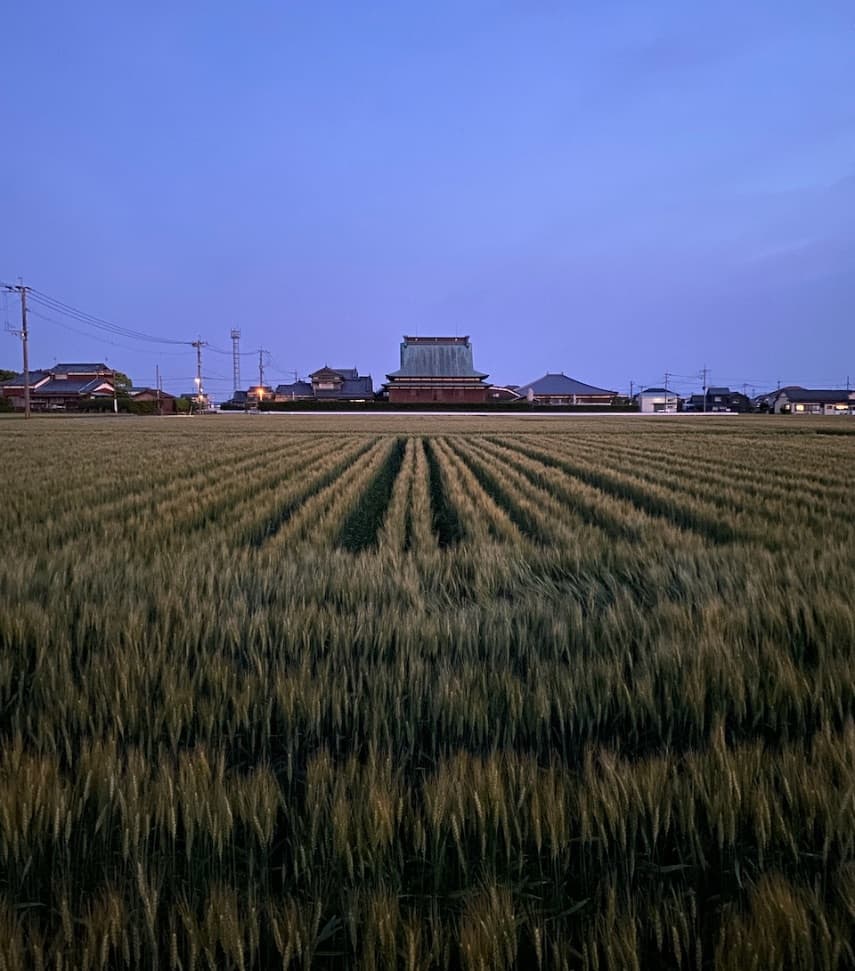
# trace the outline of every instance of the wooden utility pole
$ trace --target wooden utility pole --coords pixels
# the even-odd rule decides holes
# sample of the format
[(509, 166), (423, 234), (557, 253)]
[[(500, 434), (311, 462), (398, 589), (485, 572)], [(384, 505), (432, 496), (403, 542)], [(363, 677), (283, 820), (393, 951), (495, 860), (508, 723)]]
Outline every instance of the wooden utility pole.
[(702, 370), (703, 386), (703, 411), (706, 412), (707, 408), (707, 381), (708, 369), (705, 365)]
[(15, 285), (6, 285), (6, 290), (19, 293), (21, 304), (21, 330), (12, 332), (21, 337), (22, 343), (24, 391), (24, 415), (28, 420), (31, 415), (28, 346), (27, 292), (30, 288), (21, 284)]
[(30, 403), (30, 388), (29, 369), (28, 346), (28, 328), (27, 305), (26, 301), (28, 287), (21, 285), (18, 287), (20, 294), (21, 304), (22, 327), (21, 331), (24, 377), (24, 388), (25, 418), (29, 419), (31, 414)]
[(159, 365), (156, 365), (156, 410), (158, 415), (162, 415), (161, 392), (161, 381), (159, 369)]

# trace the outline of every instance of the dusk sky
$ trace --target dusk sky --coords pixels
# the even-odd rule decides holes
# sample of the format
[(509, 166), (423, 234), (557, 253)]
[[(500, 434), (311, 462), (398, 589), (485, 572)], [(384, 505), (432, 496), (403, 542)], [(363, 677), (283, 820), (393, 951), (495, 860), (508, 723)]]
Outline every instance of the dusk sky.
[[(714, 383), (767, 390), (778, 381), (830, 388), (855, 379), (855, 14), (852, 2), (617, 2), (586, 0), (274, 2), (24, 3), (6, 4), (0, 78), (3, 147), (0, 156), (0, 283), (18, 281), (122, 327), (175, 341), (201, 338), (226, 351), (232, 326), (242, 329), (242, 350), (269, 349), (268, 381), (275, 384), (327, 364), (369, 371), (378, 385), (398, 364), (402, 334), (470, 334), (476, 366), (498, 383), (531, 381), (549, 369), (614, 390), (662, 382), (668, 369), (678, 390), (696, 390), (705, 364)], [(107, 359), (140, 384), (153, 384), (157, 363), (171, 391), (191, 390), (193, 348), (115, 338), (33, 303), (30, 364)], [(219, 400), (231, 392), (231, 357), (205, 352), (206, 385)], [(20, 368), (20, 341), (2, 334), (0, 367)], [(249, 355), (242, 360), (244, 386), (257, 374)], [(8, 321), (18, 326), (18, 302), (8, 299)]]

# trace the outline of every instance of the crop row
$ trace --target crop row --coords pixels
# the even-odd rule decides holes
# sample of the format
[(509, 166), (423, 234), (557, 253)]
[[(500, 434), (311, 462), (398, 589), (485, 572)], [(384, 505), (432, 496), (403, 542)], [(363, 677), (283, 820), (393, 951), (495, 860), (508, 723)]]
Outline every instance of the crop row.
[[(850, 968), (855, 914), (855, 612), (852, 601), (852, 510), (839, 461), (851, 455), (850, 440), (710, 421), (684, 432), (664, 423), (622, 422), (517, 425), (408, 422), (348, 433), (336, 424), (242, 418), (231, 421), (32, 422), (30, 448), (13, 421), (3, 487), (14, 499), (0, 513), (0, 624), (0, 968), (404, 968), (731, 969)], [(110, 450), (118, 476), (106, 479), (102, 462), (77, 447)], [(768, 477), (768, 457), (782, 452), (780, 475)], [(59, 457), (41, 477), (45, 453)]]

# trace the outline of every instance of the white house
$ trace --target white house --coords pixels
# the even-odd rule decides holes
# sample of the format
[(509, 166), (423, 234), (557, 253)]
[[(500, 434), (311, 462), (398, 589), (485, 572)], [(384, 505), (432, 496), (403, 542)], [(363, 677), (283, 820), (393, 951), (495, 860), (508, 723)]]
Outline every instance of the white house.
[(649, 388), (641, 391), (636, 395), (636, 400), (642, 413), (675, 413), (679, 410), (680, 398), (675, 392), (662, 388)]

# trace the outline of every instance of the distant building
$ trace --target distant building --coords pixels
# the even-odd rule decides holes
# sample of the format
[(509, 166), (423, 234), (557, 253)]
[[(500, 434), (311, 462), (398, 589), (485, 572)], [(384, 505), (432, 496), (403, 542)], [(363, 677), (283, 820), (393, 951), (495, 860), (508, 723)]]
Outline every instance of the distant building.
[(386, 376), (389, 400), (393, 403), (484, 403), (487, 399), (488, 389), (485, 382), (488, 374), (474, 370), (472, 346), (468, 337), (421, 337), (405, 336), (400, 346), (400, 368)]
[(357, 368), (333, 368), (326, 365), (309, 375), (309, 381), (298, 380), (290, 384), (279, 384), (275, 390), (275, 401), (307, 400), (369, 401), (374, 399), (373, 381), (371, 375), (359, 375)]
[(732, 391), (726, 387), (708, 387), (705, 392), (693, 394), (685, 401), (684, 410), (696, 412), (732, 412), (745, 413), (753, 410), (751, 399), (743, 393)]
[(301, 379), (289, 384), (280, 384), (276, 386), (274, 400), (278, 402), (284, 401), (305, 400), (313, 400), (314, 396), (312, 384)]
[(855, 391), (847, 389), (820, 389), (786, 388), (780, 390), (775, 396), (772, 409), (776, 414), (849, 415), (855, 414)]
[(10, 400), (15, 409), (24, 410), (24, 385), (29, 384), (31, 410), (38, 411), (78, 410), (83, 402), (98, 397), (112, 397), (115, 393), (115, 372), (104, 363), (60, 363), (51, 368), (29, 372), (26, 381), (23, 373), (0, 384), (0, 393)]
[(664, 388), (648, 388), (639, 392), (636, 396), (636, 400), (642, 413), (675, 413), (681, 409), (681, 398), (674, 392)]
[(132, 387), (126, 391), (132, 401), (143, 403), (152, 403), (155, 411), (161, 414), (173, 414), (177, 411), (176, 396), (162, 390), (145, 387)]
[(754, 409), (760, 412), (774, 412), (775, 404), (776, 400), (782, 392), (801, 392), (806, 390), (800, 386), (786, 386), (784, 387), (775, 389), (769, 392), (760, 394), (754, 397), (752, 402)]
[(272, 386), (262, 385), (253, 385), (246, 391), (246, 400), (249, 405), (255, 406), (262, 402), (275, 400), (275, 391)]
[(495, 402), (519, 401), (521, 397), (517, 386), (510, 385), (504, 386), (490, 385), (487, 390), (487, 400)]
[(561, 373), (547, 373), (541, 378), (521, 386), (517, 390), (519, 395), (533, 403), (545, 405), (573, 405), (610, 406), (617, 396), (617, 392), (596, 387), (579, 381)]

